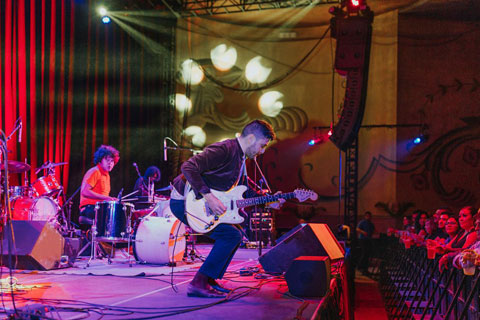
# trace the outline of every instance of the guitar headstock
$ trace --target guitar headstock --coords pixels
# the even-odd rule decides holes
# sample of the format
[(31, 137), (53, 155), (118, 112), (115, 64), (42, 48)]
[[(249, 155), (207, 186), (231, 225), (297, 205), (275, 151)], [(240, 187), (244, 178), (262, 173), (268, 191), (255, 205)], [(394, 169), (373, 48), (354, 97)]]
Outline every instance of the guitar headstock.
[(295, 189), (294, 193), (296, 198), (298, 201), (302, 202), (309, 199), (313, 201), (315, 201), (318, 199), (318, 195), (313, 191), (311, 190), (299, 189)]

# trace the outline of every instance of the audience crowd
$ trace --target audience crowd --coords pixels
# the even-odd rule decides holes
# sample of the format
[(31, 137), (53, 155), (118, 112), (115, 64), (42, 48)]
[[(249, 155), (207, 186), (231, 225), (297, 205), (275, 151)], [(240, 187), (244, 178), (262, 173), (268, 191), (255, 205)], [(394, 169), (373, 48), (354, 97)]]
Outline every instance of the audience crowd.
[(440, 271), (453, 267), (461, 269), (468, 275), (474, 275), (476, 267), (480, 266), (480, 211), (471, 206), (466, 206), (461, 209), (457, 215), (449, 208), (439, 208), (431, 216), (426, 212), (422, 210), (417, 210), (410, 216), (405, 216), (403, 220), (403, 230), (396, 230), (389, 227), (388, 234), (397, 236), (404, 245), (407, 250), (414, 246), (427, 248), (427, 258), (432, 259), (439, 256), (438, 265)]

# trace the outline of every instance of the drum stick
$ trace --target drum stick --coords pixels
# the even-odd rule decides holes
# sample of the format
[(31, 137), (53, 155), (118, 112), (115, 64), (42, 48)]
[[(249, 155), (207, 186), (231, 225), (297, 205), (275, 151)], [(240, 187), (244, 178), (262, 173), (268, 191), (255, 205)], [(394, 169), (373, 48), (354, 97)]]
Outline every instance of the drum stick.
[(123, 198), (119, 201), (123, 202), (134, 201), (138, 200), (138, 198), (133, 198), (127, 199), (129, 198)]
[(127, 198), (132, 195), (138, 192), (140, 190), (137, 190), (133, 192), (122, 197), (123, 198)]

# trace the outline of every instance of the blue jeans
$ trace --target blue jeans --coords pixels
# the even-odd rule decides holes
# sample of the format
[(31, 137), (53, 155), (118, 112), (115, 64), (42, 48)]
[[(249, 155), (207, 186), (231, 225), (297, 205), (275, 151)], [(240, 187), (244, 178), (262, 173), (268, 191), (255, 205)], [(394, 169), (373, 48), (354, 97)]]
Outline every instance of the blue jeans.
[[(213, 279), (221, 279), (223, 276), (242, 240), (242, 233), (236, 226), (228, 224), (220, 224), (206, 235), (215, 240), (213, 247), (203, 264), (200, 268), (199, 272)], [(187, 219), (185, 213), (185, 202), (182, 200), (176, 200), (170, 199), (170, 208), (172, 212), (179, 220), (188, 225)]]

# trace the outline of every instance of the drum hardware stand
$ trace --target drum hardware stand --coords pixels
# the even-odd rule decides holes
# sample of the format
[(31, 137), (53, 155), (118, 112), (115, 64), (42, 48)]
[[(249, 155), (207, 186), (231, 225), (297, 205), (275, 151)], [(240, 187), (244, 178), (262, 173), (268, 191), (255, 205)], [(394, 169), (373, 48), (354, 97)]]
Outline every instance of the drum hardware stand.
[[(185, 249), (184, 254), (182, 260), (187, 263), (189, 262), (188, 259), (192, 263), (197, 259), (204, 261), (205, 259), (206, 258), (198, 254), (196, 248), (195, 249), (196, 240), (196, 236), (202, 234), (196, 234), (186, 231), (185, 236)], [(189, 247), (190, 244), (190, 249)]]
[[(110, 258), (105, 250), (100, 244), (100, 242), (96, 240), (97, 227), (96, 226), (96, 218), (91, 228), (91, 239), (92, 237), (91, 244), (91, 255), (85, 267), (86, 268), (90, 266), (90, 262), (95, 259), (96, 259), (97, 255), (97, 251), (101, 251), (104, 255), (108, 257), (109, 264), (111, 263)], [(112, 245), (112, 249), (113, 251), (113, 247)]]
[[(116, 243), (125, 242), (125, 240), (106, 240), (98, 241), (96, 236), (97, 234), (97, 223), (96, 225), (97, 217), (97, 208), (95, 211), (95, 218), (92, 225), (91, 230), (92, 237), (91, 246), (91, 254), (90, 258), (85, 267), (85, 268), (89, 267), (91, 261), (97, 258), (97, 254), (96, 256), (97, 251), (101, 251), (107, 258), (108, 264), (112, 264), (112, 258), (114, 254), (115, 246)], [(129, 267), (132, 267), (132, 256), (130, 253), (131, 242), (135, 240), (132, 240), (131, 216), (132, 212), (130, 214), (127, 218), (128, 224), (126, 230), (128, 235), (127, 242), (127, 255), (128, 259)], [(111, 243), (110, 255), (106, 252), (104, 247), (99, 243), (106, 242)], [(81, 251), (82, 253), (85, 246)]]

